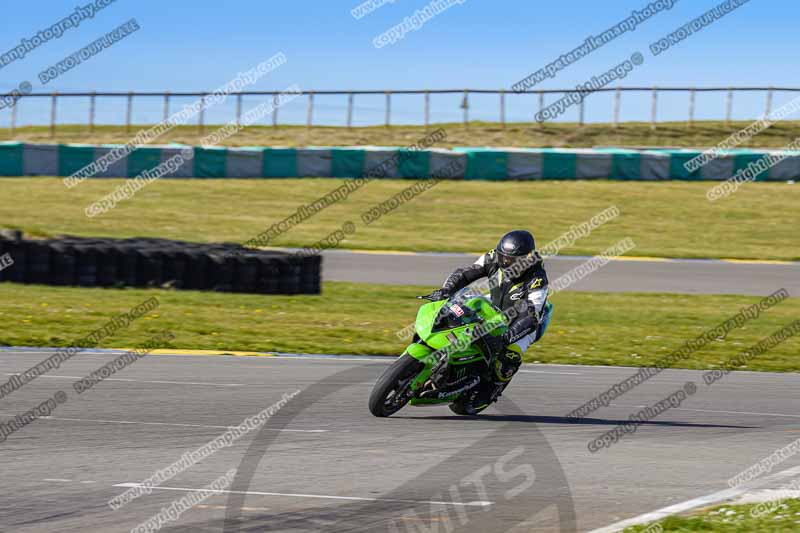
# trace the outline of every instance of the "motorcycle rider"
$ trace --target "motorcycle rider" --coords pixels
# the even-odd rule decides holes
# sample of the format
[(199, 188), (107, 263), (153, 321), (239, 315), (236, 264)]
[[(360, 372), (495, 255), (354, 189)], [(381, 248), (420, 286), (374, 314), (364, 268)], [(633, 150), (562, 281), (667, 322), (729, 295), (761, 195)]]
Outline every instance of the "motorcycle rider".
[[(514, 230), (503, 236), (495, 248), (482, 255), (473, 265), (456, 269), (446, 280), (441, 288), (428, 296), (432, 300), (447, 299), (460, 289), (483, 277), (488, 279), (492, 303), (512, 319), (507, 330), (502, 336), (485, 335), (484, 338), (495, 356), (494, 378), (497, 383), (507, 383), (519, 369), (522, 361), (521, 357), (530, 345), (542, 337), (550, 316), (545, 316), (548, 291), (548, 280), (541, 256), (535, 251), (535, 240), (530, 232), (523, 230)], [(514, 306), (516, 312), (508, 312)]]

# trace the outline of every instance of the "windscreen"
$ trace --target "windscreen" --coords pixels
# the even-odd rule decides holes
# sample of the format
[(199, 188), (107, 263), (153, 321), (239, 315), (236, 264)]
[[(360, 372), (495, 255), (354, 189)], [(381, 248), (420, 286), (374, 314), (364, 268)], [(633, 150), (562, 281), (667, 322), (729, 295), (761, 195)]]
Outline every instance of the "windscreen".
[(449, 329), (473, 323), (479, 322), (484, 319), (489, 315), (500, 312), (492, 304), (489, 298), (473, 287), (465, 287), (454, 294), (441, 309), (435, 323), (434, 330)]

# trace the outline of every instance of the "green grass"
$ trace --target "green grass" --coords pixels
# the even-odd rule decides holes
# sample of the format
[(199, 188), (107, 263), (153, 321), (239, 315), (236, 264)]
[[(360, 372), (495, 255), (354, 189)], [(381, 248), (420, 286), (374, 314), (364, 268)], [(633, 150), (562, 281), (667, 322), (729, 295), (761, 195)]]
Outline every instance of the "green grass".
[[(800, 499), (787, 499), (782, 501), (765, 504), (733, 505), (723, 505), (705, 509), (689, 516), (677, 516), (666, 518), (658, 523), (664, 533), (706, 532), (713, 533), (785, 533), (796, 532), (800, 530)], [(754, 518), (750, 514), (752, 508), (768, 505), (775, 510)], [(637, 526), (624, 529), (624, 533), (642, 533), (650, 526)]]
[[(559, 253), (564, 254), (594, 254), (629, 236), (637, 245), (628, 255), (643, 256), (713, 258), (800, 259), (800, 235), (797, 230), (800, 219), (800, 186), (777, 183), (748, 184), (730, 198), (711, 203), (704, 196), (709, 183), (673, 182), (654, 183), (591, 181), (508, 182), (444, 181), (367, 227), (359, 216), (411, 184), (411, 180), (376, 180), (288, 231), (273, 243), (279, 246), (309, 246), (349, 221), (356, 223), (356, 231), (339, 245), (344, 248), (477, 252), (491, 248), (501, 234), (518, 227), (533, 230), (541, 246), (613, 204), (619, 207), (621, 215)], [(339, 186), (342, 179), (293, 179), (157, 180), (108, 213), (87, 219), (83, 209), (125, 182), (120, 179), (91, 179), (69, 190), (56, 178), (1, 178), (0, 227), (18, 227), (35, 236), (66, 234), (121, 237), (150, 236), (209, 242), (244, 242), (293, 213), (300, 204), (308, 204)]]
[[(400, 354), (406, 345), (394, 333), (414, 321), (419, 302), (412, 297), (429, 291), (431, 287), (398, 286), (327, 282), (321, 296), (269, 296), (187, 291), (71, 288), (0, 283), (0, 345), (65, 346), (103, 324), (112, 314), (124, 311), (154, 295), (160, 299), (160, 307), (103, 342), (100, 347), (128, 347), (141, 343), (164, 329), (172, 331), (176, 338), (169, 348), (350, 354)], [(759, 301), (758, 297), (562, 292), (554, 295), (555, 315), (546, 336), (525, 355), (528, 362), (641, 366), (651, 364), (688, 340), (735, 314), (741, 307)], [(684, 368), (711, 369), (800, 316), (800, 299), (793, 298), (783, 302), (722, 340), (711, 343), (682, 364)], [(800, 371), (800, 339), (791, 339), (750, 362), (748, 370)]]
[[(690, 128), (686, 122), (661, 122), (654, 131), (647, 122), (625, 122), (616, 128), (604, 123), (580, 125), (576, 123), (541, 124), (535, 123), (509, 123), (504, 129), (500, 124), (475, 121), (465, 128), (461, 122), (431, 125), (430, 130), (440, 126), (448, 130), (448, 138), (440, 146), (566, 147), (617, 146), (650, 147), (707, 147), (714, 146), (731, 134), (749, 125), (751, 121), (735, 121), (727, 125), (721, 121), (699, 121)], [(246, 128), (224, 142), (230, 146), (266, 145), (271, 146), (334, 146), (357, 145), (400, 146), (410, 145), (425, 134), (424, 126), (376, 126), (351, 128), (317, 126), (309, 129), (304, 126), (254, 126)], [(9, 129), (0, 129), (0, 140), (14, 139), (29, 142), (103, 143), (124, 143), (131, 139), (139, 129), (145, 129), (151, 125), (134, 125), (127, 134), (124, 126), (98, 126), (90, 133), (87, 125), (59, 125), (51, 138), (49, 126), (31, 126), (18, 128), (13, 136)], [(748, 147), (782, 147), (798, 136), (799, 121), (781, 121), (748, 141)], [(158, 138), (157, 143), (177, 142), (196, 145), (203, 136), (197, 126), (180, 126)], [(205, 135), (221, 125), (210, 125), (205, 127)]]

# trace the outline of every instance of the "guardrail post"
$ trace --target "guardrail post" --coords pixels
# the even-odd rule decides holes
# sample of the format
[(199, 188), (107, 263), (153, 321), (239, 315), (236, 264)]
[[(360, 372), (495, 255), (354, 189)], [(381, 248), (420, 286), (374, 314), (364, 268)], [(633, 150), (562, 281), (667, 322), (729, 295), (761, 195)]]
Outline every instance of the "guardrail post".
[(10, 128), (12, 137), (14, 136), (16, 131), (17, 113), (17, 107), (21, 101), (22, 95), (15, 101), (11, 107), (11, 121)]
[(730, 125), (732, 113), (733, 93), (733, 88), (728, 88), (726, 103), (726, 117), (725, 121), (726, 125)]
[(50, 128), (50, 136), (53, 137), (55, 136), (56, 128), (56, 115), (57, 99), (58, 93), (54, 91), (51, 97), (51, 105)]
[(311, 128), (313, 121), (313, 112), (314, 92), (310, 90), (309, 94), (307, 112), (307, 128)]
[(96, 91), (93, 91), (90, 97), (89, 120), (89, 131), (90, 133), (94, 132), (94, 128), (96, 105)]
[(688, 126), (689, 128), (693, 127), (695, 112), (695, 104), (696, 92), (695, 88), (690, 89), (689, 108), (689, 115)]
[[(539, 110), (540, 114), (543, 111), (544, 107), (544, 94), (542, 91), (538, 91)], [(539, 122), (539, 127), (542, 128), (544, 123), (544, 119), (543, 121)]]
[(579, 126), (583, 126), (584, 124), (585, 108), (585, 97), (581, 99), (579, 106)]
[(428, 90), (425, 90), (424, 95), (424, 123), (426, 130), (429, 126), (430, 110), (430, 94)]
[(277, 128), (278, 122), (278, 117), (279, 97), (278, 93), (273, 93), (273, 97), (272, 120), (272, 126)]
[(462, 102), (463, 114), (463, 123), (465, 128), (468, 128), (469, 116), (468, 112), (469, 106), (468, 94), (468, 90), (465, 89), (463, 94), (464, 94)]
[(168, 91), (164, 94), (163, 109), (163, 117), (162, 122), (167, 123), (169, 118), (170, 102), (170, 92)]
[(613, 123), (613, 127), (617, 128), (619, 124), (619, 120), (621, 101), (621, 89), (617, 86), (615, 93), (614, 102), (614, 106), (613, 117), (614, 115)]
[(127, 96), (126, 124), (126, 133), (130, 133), (131, 126), (132, 112), (132, 105), (133, 95), (130, 91)]
[(204, 123), (205, 116), (206, 98), (205, 94), (201, 96), (201, 105), (199, 114), (198, 119), (198, 130), (201, 136), (204, 132), (204, 128), (205, 124)]
[(237, 127), (241, 126), (242, 103), (242, 95), (241, 93), (237, 93), (236, 106), (236, 123)]
[(385, 95), (385, 127), (389, 127), (391, 123), (391, 92), (386, 90)]
[(770, 87), (767, 92), (766, 103), (765, 118), (769, 119), (768, 118), (772, 111), (773, 97), (773, 89), (774, 88)]
[(505, 90), (501, 88), (500, 93), (500, 120), (502, 128), (505, 128), (506, 124), (505, 101)]
[(348, 95), (347, 121), (347, 127), (348, 129), (352, 128), (353, 105), (354, 103), (354, 95), (351, 90)]
[(652, 92), (652, 96), (651, 119), (651, 129), (654, 130), (656, 129), (657, 111), (657, 88), (653, 87)]

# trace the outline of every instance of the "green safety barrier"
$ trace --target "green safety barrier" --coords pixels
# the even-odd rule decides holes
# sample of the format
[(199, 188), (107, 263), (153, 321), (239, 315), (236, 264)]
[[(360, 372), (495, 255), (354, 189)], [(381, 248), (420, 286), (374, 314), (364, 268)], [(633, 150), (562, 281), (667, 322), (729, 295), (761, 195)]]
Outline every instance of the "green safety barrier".
[[(351, 178), (363, 176), (420, 179), (436, 176), (447, 179), (486, 180), (560, 180), (583, 179), (633, 180), (725, 180), (754, 167), (755, 181), (784, 181), (800, 178), (800, 152), (782, 152), (778, 150), (728, 150), (700, 168), (687, 168), (687, 163), (702, 153), (696, 150), (674, 149), (636, 150), (621, 148), (575, 149), (537, 148), (486, 148), (462, 147), (413, 151), (397, 147), (309, 147), (297, 148), (275, 147), (189, 147), (181, 145), (140, 147), (95, 171), (92, 176), (103, 177), (133, 178), (147, 172), (170, 178), (270, 178), (315, 177)], [(0, 143), (0, 176), (71, 176), (107, 155), (117, 145), (34, 144), (15, 142)], [(179, 167), (167, 167), (167, 161), (188, 148), (194, 156), (186, 159)], [(779, 154), (787, 156), (765, 170), (762, 160), (766, 154)]]

